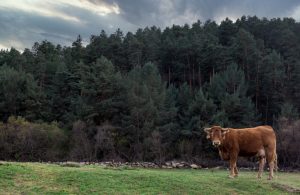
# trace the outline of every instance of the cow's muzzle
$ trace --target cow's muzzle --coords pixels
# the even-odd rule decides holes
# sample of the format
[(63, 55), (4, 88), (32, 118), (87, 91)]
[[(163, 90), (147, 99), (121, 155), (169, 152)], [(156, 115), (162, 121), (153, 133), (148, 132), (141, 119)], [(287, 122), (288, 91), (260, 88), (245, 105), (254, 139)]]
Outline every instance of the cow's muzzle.
[(219, 141), (213, 141), (213, 146), (217, 147), (220, 146), (221, 142)]

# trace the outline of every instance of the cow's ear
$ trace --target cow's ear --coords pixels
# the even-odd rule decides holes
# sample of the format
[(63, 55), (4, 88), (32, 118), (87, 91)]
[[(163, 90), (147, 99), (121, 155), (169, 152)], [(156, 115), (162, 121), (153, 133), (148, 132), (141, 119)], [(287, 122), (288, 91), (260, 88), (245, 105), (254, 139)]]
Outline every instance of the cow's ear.
[(211, 128), (204, 128), (204, 130), (207, 134), (206, 138), (209, 139), (210, 139)]
[(211, 128), (204, 128), (204, 130), (207, 134), (211, 133)]
[(225, 134), (229, 132), (229, 128), (222, 128), (222, 133)]

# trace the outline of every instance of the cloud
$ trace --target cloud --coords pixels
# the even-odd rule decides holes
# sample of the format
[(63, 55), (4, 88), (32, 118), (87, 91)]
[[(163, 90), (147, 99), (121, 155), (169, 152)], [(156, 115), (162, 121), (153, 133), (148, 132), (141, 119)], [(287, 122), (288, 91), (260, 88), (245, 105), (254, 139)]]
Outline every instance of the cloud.
[(111, 3), (111, 4), (104, 2), (106, 1), (102, 1), (94, 2), (96, 1), (78, 0), (71, 0), (73, 1), (67, 0), (60, 0), (58, 1), (50, 1), (50, 2), (59, 6), (62, 4), (73, 7), (75, 7), (93, 12), (94, 13), (101, 16), (105, 16), (105, 15), (114, 13), (115, 14), (119, 14), (120, 12), (119, 6), (115, 3)]
[(22, 50), (26, 47), (30, 47), (37, 41), (47, 40), (56, 44), (69, 45), (75, 40), (78, 34), (82, 35), (85, 42), (87, 42), (91, 34), (99, 34), (102, 28), (110, 33), (117, 29), (118, 27), (128, 29), (136, 29), (136, 27), (123, 20), (123, 18), (119, 17), (119, 7), (114, 3), (98, 3), (96, 5), (88, 1), (73, 0), (73, 1), (60, 0), (54, 1), (32, 1), (27, 0), (23, 1), (14, 0), (7, 3), (2, 3), (0, 6), (0, 30), (0, 49), (14, 47), (19, 50)]
[(296, 7), (291, 11), (291, 17), (292, 17), (297, 20), (299, 21), (300, 19), (300, 5)]
[(56, 44), (69, 45), (75, 40), (78, 34), (82, 35), (85, 42), (87, 42), (91, 34), (99, 34), (103, 28), (107, 33), (113, 33), (118, 27), (125, 32), (130, 31), (134, 31), (138, 28), (155, 25), (162, 28), (175, 24), (182, 25), (186, 23), (191, 24), (199, 19), (204, 22), (209, 19), (219, 22), (228, 17), (233, 20), (237, 19), (243, 15), (255, 15), (259, 17), (293, 17), (299, 21), (300, 19), (300, 0), (294, 0), (232, 0), (162, 0), (89, 0), (29, 0), (11, 0), (0, 3), (0, 48), (9, 48), (12, 46), (22, 51), (25, 47), (31, 47), (35, 41), (41, 41), (46, 39)]
[(280, 0), (222, 0), (166, 0), (162, 1), (158, 0), (140, 0), (132, 4), (132, 0), (115, 0), (114, 2), (118, 4), (121, 10), (121, 12), (128, 21), (134, 24), (145, 25), (157, 25), (163, 27), (167, 24), (170, 25), (174, 21), (180, 24), (186, 23), (190, 24), (195, 22), (195, 18), (205, 21), (209, 19), (220, 21), (227, 17), (234, 19), (241, 17), (243, 15), (255, 15), (261, 17), (267, 17), (271, 18), (276, 17), (286, 17), (291, 16), (290, 11), (291, 9), (300, 4), (300, 0), (288, 0), (284, 1)]
[(50, 3), (46, 1), (36, 1), (30, 2), (32, 1), (25, 1), (13, 0), (11, 1), (5, 1), (7, 2), (0, 4), (0, 8), (5, 9), (13, 10), (30, 13), (37, 15), (40, 15), (46, 17), (53, 17), (74, 22), (80, 22), (80, 19), (77, 18), (73, 16), (65, 14), (62, 12), (57, 11), (54, 6)]

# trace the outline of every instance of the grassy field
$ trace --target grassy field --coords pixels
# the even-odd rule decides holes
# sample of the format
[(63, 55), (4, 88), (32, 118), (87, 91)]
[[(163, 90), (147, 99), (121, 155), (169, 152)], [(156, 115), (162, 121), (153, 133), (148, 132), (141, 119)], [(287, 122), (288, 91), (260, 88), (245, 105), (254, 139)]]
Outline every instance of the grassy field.
[(273, 181), (267, 181), (267, 172), (261, 180), (256, 180), (256, 172), (241, 171), (239, 177), (235, 179), (231, 179), (227, 178), (227, 171), (219, 170), (192, 170), (188, 169), (182, 170), (175, 169), (170, 170), (162, 169), (135, 169), (127, 167), (115, 168), (108, 168), (91, 165), (79, 167), (64, 167), (52, 164), (28, 163), (9, 163), (5, 162), (0, 164), (0, 194), (273, 194), (289, 194), (288, 190), (295, 190), (300, 189), (300, 174), (290, 173), (278, 173), (276, 177)]

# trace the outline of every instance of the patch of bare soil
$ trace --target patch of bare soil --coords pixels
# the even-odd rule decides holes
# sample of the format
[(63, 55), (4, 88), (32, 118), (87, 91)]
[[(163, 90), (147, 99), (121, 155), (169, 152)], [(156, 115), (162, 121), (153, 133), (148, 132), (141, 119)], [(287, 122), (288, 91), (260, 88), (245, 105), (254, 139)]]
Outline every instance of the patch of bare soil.
[(276, 183), (272, 183), (272, 186), (278, 189), (286, 191), (292, 193), (300, 193), (300, 189), (292, 187), (287, 185)]

